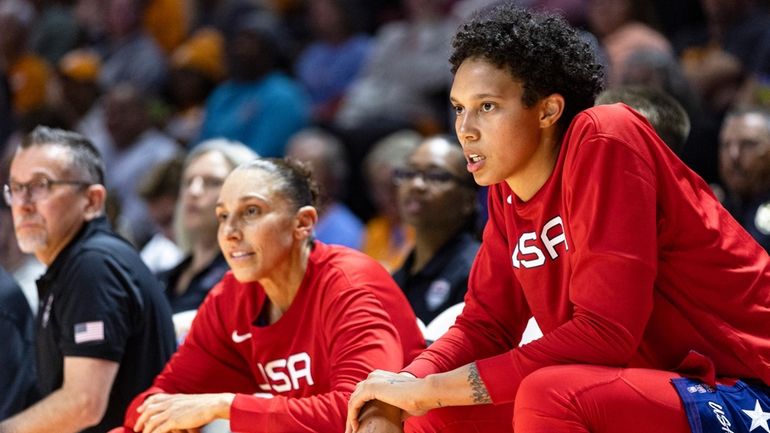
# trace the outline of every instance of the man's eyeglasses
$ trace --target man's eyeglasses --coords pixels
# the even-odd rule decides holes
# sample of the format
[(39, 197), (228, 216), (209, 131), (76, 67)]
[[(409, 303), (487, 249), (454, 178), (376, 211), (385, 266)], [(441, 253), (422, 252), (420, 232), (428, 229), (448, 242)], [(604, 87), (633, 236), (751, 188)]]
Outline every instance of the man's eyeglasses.
[(469, 181), (453, 174), (447, 170), (437, 169), (419, 170), (412, 168), (399, 168), (394, 171), (394, 183), (397, 185), (412, 181), (419, 177), (427, 184), (434, 185), (445, 184), (453, 181), (462, 185), (470, 183)]
[(6, 204), (10, 206), (15, 203), (21, 203), (26, 194), (28, 193), (31, 201), (35, 202), (46, 199), (55, 185), (76, 185), (82, 188), (91, 185), (91, 182), (80, 181), (58, 180), (54, 180), (46, 178), (38, 178), (26, 183), (16, 182), (11, 182), (3, 186), (3, 193)]

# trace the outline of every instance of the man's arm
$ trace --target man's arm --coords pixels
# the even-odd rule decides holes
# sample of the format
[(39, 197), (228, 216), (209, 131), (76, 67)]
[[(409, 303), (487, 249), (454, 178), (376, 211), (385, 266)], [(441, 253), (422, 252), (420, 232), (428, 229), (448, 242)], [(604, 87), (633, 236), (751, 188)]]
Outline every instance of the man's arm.
[(77, 357), (64, 357), (64, 379), (62, 387), (52, 393), (36, 404), (16, 415), (0, 423), (0, 433), (44, 433), (54, 431), (62, 433), (75, 433), (100, 422), (106, 411), (111, 389), (119, 367), (117, 362), (93, 358)]

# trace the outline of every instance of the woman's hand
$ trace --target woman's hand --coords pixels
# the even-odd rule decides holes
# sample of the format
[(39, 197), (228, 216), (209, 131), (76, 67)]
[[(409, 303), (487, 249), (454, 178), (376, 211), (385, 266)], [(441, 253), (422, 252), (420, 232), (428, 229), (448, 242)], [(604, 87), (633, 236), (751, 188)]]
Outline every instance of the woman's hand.
[(403, 410), (406, 416), (422, 415), (432, 408), (426, 406), (422, 398), (425, 391), (425, 380), (416, 378), (408, 373), (395, 373), (380, 370), (376, 370), (369, 374), (366, 380), (358, 383), (355, 390), (351, 395), (348, 406), (348, 413), (346, 425), (346, 433), (356, 432), (359, 427), (359, 413), (364, 404), (371, 400), (378, 400)]
[(433, 374), (419, 380), (408, 373), (395, 373), (377, 370), (369, 374), (368, 378), (357, 385), (349, 400), (346, 427), (346, 433), (355, 433), (360, 425), (358, 413), (367, 401), (376, 400), (399, 408), (403, 411), (402, 416), (421, 415), (434, 408), (449, 406), (480, 405), (492, 403), (487, 388), (480, 376), (475, 363), (470, 363), (448, 372)]
[(133, 431), (147, 433), (164, 433), (180, 431), (195, 431), (199, 428), (218, 418), (229, 418), (230, 407), (235, 396), (234, 394), (156, 394), (147, 398), (137, 410), (140, 414)]
[(364, 405), (359, 412), (359, 431), (363, 433), (404, 433), (402, 417), (402, 410), (396, 407), (389, 405), (377, 400), (373, 400)]

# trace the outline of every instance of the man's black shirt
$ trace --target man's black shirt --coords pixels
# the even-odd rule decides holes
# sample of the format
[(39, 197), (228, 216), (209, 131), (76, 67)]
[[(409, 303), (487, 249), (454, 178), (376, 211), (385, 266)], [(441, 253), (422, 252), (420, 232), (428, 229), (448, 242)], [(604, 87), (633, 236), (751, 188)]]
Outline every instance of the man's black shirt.
[(59, 254), (43, 276), (37, 281), (40, 303), (37, 324), (38, 387), (44, 396), (60, 388), (63, 381), (63, 359), (67, 356), (95, 358), (113, 361), (120, 364), (111, 392), (106, 414), (100, 423), (84, 432), (103, 432), (122, 424), (125, 410), (133, 397), (148, 388), (175, 350), (175, 338), (170, 309), (158, 281), (142, 261), (133, 246), (112, 232), (106, 219), (101, 217), (85, 224), (78, 234)]

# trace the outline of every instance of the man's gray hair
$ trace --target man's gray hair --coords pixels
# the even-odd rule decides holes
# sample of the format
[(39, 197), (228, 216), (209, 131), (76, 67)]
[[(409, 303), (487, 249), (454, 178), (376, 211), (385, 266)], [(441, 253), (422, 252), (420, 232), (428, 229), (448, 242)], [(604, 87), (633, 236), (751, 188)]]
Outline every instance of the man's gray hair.
[(100, 153), (88, 138), (76, 132), (44, 126), (38, 126), (25, 137), (21, 144), (21, 149), (26, 149), (34, 146), (55, 145), (67, 148), (72, 158), (70, 164), (69, 169), (76, 173), (86, 174), (87, 178), (81, 180), (97, 184), (104, 184), (104, 164)]

